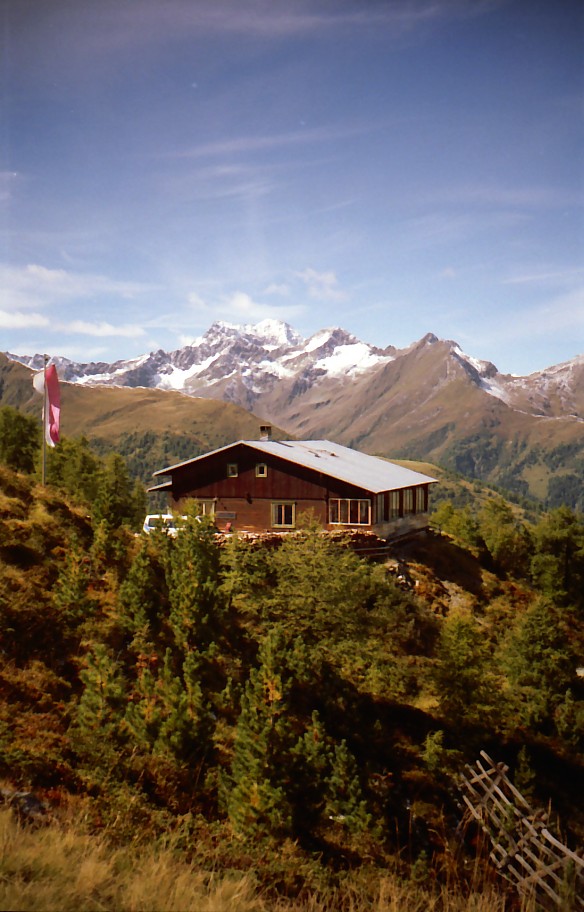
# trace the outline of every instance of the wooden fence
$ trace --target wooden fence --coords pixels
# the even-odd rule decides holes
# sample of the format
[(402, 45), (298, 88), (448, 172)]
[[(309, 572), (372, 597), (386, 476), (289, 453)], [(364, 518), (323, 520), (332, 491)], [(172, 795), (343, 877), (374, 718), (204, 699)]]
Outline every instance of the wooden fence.
[(515, 884), (520, 893), (535, 901), (537, 909), (584, 910), (584, 858), (569, 849), (549, 831), (548, 816), (543, 810), (535, 811), (507, 777), (508, 766), (495, 762), (482, 750), (474, 767), (467, 766), (468, 774), (461, 777), (461, 789), (466, 808), (465, 819), (475, 819), (489, 839), (492, 847), (490, 857), (501, 874)]

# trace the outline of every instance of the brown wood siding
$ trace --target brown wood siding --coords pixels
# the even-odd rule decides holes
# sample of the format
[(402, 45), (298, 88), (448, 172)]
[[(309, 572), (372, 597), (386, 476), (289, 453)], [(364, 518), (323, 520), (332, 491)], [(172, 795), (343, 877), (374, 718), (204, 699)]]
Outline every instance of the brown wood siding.
[[(215, 509), (217, 514), (227, 513), (228, 517), (219, 516), (216, 520), (216, 526), (221, 531), (225, 530), (229, 524), (230, 531), (240, 531), (263, 532), (272, 530), (272, 504), (291, 500), (284, 498), (274, 499), (252, 498), (250, 502), (245, 498), (237, 498), (223, 497), (216, 500)], [(326, 524), (326, 504), (321, 500), (292, 499), (296, 509), (296, 524), (300, 514), (311, 512), (318, 523), (323, 526)], [(174, 502), (173, 506), (180, 512), (187, 498), (180, 501)]]
[[(329, 525), (328, 520), (328, 506), (330, 498), (355, 499), (370, 499), (372, 509), (372, 527), (390, 521), (389, 492), (383, 492), (383, 516), (376, 516), (377, 496), (365, 489), (330, 477), (272, 455), (254, 450), (242, 443), (219, 453), (212, 454), (196, 462), (176, 469), (172, 474), (171, 506), (180, 510), (182, 502), (190, 498), (215, 501), (215, 513), (235, 513), (233, 518), (218, 518), (217, 525), (221, 530), (230, 521), (233, 530), (265, 531), (272, 528), (272, 503), (291, 502), (296, 506), (296, 523), (300, 514), (312, 511), (316, 520), (328, 529), (339, 529), (339, 525)], [(238, 464), (238, 477), (227, 477), (227, 464)], [(256, 467), (259, 463), (267, 465), (267, 476), (256, 477)], [(404, 489), (399, 491), (399, 516), (404, 517)], [(428, 484), (424, 484), (424, 505), (428, 508)]]
[[(219, 497), (238, 498), (324, 501), (331, 497), (355, 498), (372, 496), (362, 488), (329, 478), (314, 471), (277, 458), (270, 454), (265, 455), (240, 445), (220, 454), (214, 454), (199, 462), (179, 468), (172, 473), (172, 494), (175, 502), (184, 497), (214, 498)], [(267, 477), (256, 477), (256, 464), (267, 464)], [(227, 466), (234, 463), (238, 466), (238, 477), (227, 477)]]

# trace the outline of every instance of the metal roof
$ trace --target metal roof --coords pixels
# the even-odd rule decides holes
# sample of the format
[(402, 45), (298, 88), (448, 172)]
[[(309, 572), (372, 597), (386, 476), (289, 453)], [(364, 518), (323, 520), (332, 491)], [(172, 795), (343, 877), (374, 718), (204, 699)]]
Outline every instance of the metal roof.
[(369, 455), (327, 440), (288, 441), (270, 440), (241, 440), (227, 446), (195, 458), (155, 472), (154, 476), (171, 474), (177, 469), (187, 465), (193, 465), (211, 455), (227, 451), (238, 445), (242, 444), (266, 455), (270, 454), (361, 488), (375, 494), (386, 491), (428, 483), (433, 483), (438, 481), (431, 477), (377, 457)]
[(147, 492), (150, 493), (164, 491), (170, 491), (172, 488), (172, 481), (167, 481), (154, 486), (147, 489)]

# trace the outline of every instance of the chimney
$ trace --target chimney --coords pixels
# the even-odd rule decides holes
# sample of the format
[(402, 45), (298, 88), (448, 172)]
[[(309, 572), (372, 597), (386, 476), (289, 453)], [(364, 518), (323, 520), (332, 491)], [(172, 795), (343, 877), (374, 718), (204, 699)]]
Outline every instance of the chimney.
[(268, 441), (272, 439), (272, 427), (269, 425), (261, 425), (260, 428), (260, 440), (264, 441)]

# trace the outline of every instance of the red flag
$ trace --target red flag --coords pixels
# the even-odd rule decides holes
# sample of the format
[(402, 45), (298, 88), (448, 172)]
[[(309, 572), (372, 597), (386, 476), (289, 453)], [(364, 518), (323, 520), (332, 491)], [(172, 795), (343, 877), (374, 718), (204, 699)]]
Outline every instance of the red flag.
[(51, 365), (45, 371), (45, 381), (47, 393), (47, 415), (45, 421), (45, 432), (47, 436), (47, 444), (54, 446), (59, 442), (60, 430), (60, 392), (58, 376), (55, 365)]
[(45, 395), (44, 406), (44, 431), (46, 443), (53, 448), (59, 442), (60, 426), (60, 393), (58, 376), (55, 365), (51, 365), (33, 377), (33, 384), (36, 390)]

